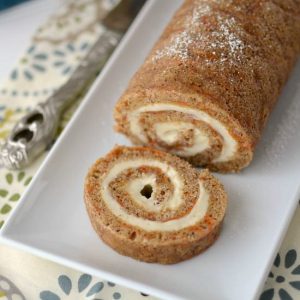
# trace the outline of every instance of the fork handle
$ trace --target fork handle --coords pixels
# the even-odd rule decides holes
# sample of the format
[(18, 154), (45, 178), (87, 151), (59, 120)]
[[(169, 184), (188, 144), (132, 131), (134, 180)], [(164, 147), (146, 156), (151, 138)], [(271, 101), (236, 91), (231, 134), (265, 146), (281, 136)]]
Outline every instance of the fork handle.
[(29, 164), (51, 144), (55, 137), (61, 114), (78, 96), (103, 66), (107, 59), (122, 37), (122, 33), (105, 28), (105, 30), (84, 59), (75, 70), (68, 81), (58, 90), (45, 101), (39, 104), (30, 112), (24, 116), (17, 122), (9, 136), (0, 149), (0, 164), (9, 169), (20, 169)]

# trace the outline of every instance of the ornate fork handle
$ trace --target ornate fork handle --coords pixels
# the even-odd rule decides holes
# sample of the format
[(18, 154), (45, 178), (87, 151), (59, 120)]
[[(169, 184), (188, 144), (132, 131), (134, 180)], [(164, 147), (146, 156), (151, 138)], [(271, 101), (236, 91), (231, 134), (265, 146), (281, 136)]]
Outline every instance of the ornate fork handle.
[(40, 103), (36, 107), (17, 122), (11, 133), (0, 149), (0, 164), (10, 169), (19, 169), (29, 164), (51, 144), (55, 137), (62, 112), (75, 100), (78, 95), (86, 86), (91, 79), (92, 79), (105, 63), (107, 59), (118, 43), (122, 36), (122, 33), (112, 30), (106, 29), (91, 49), (85, 59), (76, 69), (68, 81), (56, 92), (44, 102)]

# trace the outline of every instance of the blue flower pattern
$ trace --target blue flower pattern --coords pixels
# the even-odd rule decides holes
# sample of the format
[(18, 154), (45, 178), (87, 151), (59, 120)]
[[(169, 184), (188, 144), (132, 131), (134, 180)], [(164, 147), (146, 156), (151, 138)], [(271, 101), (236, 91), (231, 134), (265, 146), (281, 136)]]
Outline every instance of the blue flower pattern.
[[(75, 43), (75, 41), (55, 46), (52, 50), (41, 46), (37, 43), (33, 43), (27, 50), (15, 68), (11, 72), (9, 77), (12, 87), (2, 87), (0, 90), (0, 96), (8, 97), (6, 96), (25, 98), (34, 97), (38, 97), (42, 100), (52, 94), (55, 90), (60, 81), (64, 82), (71, 74), (87, 54), (91, 46), (91, 41), (85, 40)], [(55, 72), (57, 76), (50, 75), (55, 79), (50, 86), (42, 86), (42, 88), (37, 88), (37, 80), (41, 81), (41, 78), (47, 78), (47, 74)]]
[[(80, 296), (83, 299), (89, 298), (87, 299), (101, 300), (96, 298), (103, 288), (105, 284), (101, 281), (91, 284), (92, 280), (92, 276), (87, 274), (82, 274), (79, 278), (77, 284), (77, 289), (74, 288), (71, 279), (66, 275), (60, 275), (58, 278), (58, 286), (60, 287), (60, 291), (56, 293), (49, 290), (45, 290), (41, 292), (39, 296), (41, 300), (57, 300), (70, 299), (74, 299), (74, 296), (77, 296), (76, 299)], [(120, 296), (118, 299), (121, 299), (121, 294)], [(61, 293), (63, 295), (62, 299)]]
[[(289, 286), (296, 290), (300, 291), (300, 262), (297, 263), (297, 253), (295, 249), (291, 249), (286, 252), (283, 262), (280, 253), (278, 253), (274, 262), (273, 267), (268, 276), (268, 281), (272, 283), (273, 288), (267, 288), (261, 295), (259, 300), (273, 300), (277, 299), (284, 300), (296, 300), (300, 298), (294, 298), (287, 290)], [(288, 281), (283, 274), (287, 274), (287, 269), (290, 274)]]
[[(40, 292), (39, 297), (40, 300), (60, 300), (75, 299), (104, 300), (121, 300), (127, 298), (123, 298), (122, 291), (119, 286), (112, 282), (108, 281), (101, 281), (96, 278), (88, 274), (81, 274), (78, 279), (72, 282), (71, 278), (65, 274), (61, 274), (57, 279), (57, 285), (58, 289), (54, 291), (48, 290), (44, 290)], [(136, 292), (134, 299), (145, 299), (148, 297), (152, 299), (157, 299), (148, 296), (150, 295), (140, 292), (141, 293)], [(106, 290), (103, 289), (106, 287)]]
[(35, 73), (44, 73), (46, 70), (46, 64), (45, 64), (48, 58), (47, 54), (38, 50), (36, 45), (32, 45), (26, 52), (26, 54), (21, 58), (20, 62), (17, 67), (12, 71), (10, 77), (13, 80), (17, 80), (20, 76), (29, 81), (31, 81), (35, 78)]
[[(89, 43), (86, 41), (87, 42), (83, 42), (78, 46), (74, 45), (76, 44), (69, 43), (66, 45), (61, 49), (57, 49), (53, 51), (54, 61), (53, 66), (58, 69), (59, 69), (62, 75), (67, 75), (73, 71), (74, 71), (74, 67), (82, 60), (82, 57), (84, 57), (88, 51), (90, 47)], [(76, 63), (73, 62), (75, 61)]]

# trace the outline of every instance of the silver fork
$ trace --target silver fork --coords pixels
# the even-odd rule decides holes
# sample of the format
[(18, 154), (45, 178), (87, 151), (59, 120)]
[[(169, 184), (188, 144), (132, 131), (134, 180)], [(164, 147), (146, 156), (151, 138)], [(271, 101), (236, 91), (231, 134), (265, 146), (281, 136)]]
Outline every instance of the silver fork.
[(45, 101), (37, 105), (32, 111), (27, 114), (17, 122), (6, 141), (1, 145), (0, 152), (0, 164), (9, 169), (20, 169), (34, 161), (54, 140), (62, 113), (76, 98), (80, 94), (90, 81), (103, 66), (136, 15), (145, 2), (145, 0), (122, 0), (101, 22), (104, 27), (104, 32), (88, 53), (86, 57), (76, 69), (68, 81), (56, 92)]

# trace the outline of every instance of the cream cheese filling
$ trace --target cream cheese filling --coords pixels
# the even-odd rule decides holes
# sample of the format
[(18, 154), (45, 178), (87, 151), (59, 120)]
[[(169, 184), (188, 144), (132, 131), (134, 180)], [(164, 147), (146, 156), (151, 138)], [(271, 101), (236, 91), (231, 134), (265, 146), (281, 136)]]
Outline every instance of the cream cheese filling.
[[(151, 166), (160, 168), (170, 179), (174, 186), (174, 193), (164, 205), (172, 209), (176, 209), (183, 202), (182, 193), (182, 181), (176, 170), (172, 167), (164, 163), (154, 160), (135, 159), (135, 160), (120, 162), (112, 167), (103, 181), (102, 184), (101, 192), (103, 200), (110, 210), (118, 217), (127, 223), (133, 226), (137, 226), (147, 231), (176, 231), (193, 225), (200, 221), (205, 215), (207, 211), (209, 203), (209, 195), (205, 189), (202, 182), (199, 180), (199, 186), (200, 190), (199, 197), (192, 210), (188, 214), (181, 218), (164, 222), (158, 221), (153, 221), (137, 217), (138, 216), (131, 215), (125, 210), (122, 207), (113, 197), (110, 191), (109, 186), (110, 182), (120, 173), (129, 168), (135, 168), (139, 166)], [(139, 201), (140, 197), (134, 200)]]
[[(156, 185), (156, 177), (153, 173), (148, 175), (144, 175), (143, 177), (134, 179), (130, 181), (127, 185), (127, 190), (133, 200), (137, 203), (141, 205), (146, 209), (150, 211), (159, 211), (161, 210), (161, 206), (155, 201)], [(141, 194), (141, 190), (147, 185), (150, 185), (153, 189), (153, 191), (151, 195), (148, 199)]]
[[(143, 134), (143, 130), (139, 123), (139, 115), (144, 112), (173, 111), (180, 112), (191, 115), (194, 119), (202, 121), (208, 124), (217, 132), (221, 135), (223, 139), (223, 143), (222, 150), (219, 156), (212, 161), (215, 162), (225, 162), (230, 160), (236, 152), (237, 148), (237, 143), (233, 137), (230, 134), (225, 126), (218, 120), (214, 118), (202, 110), (198, 110), (177, 105), (173, 104), (168, 104), (159, 103), (143, 106), (133, 111), (129, 115), (129, 119), (130, 129), (133, 134), (140, 139), (143, 143), (147, 143), (147, 137)], [(204, 133), (199, 130), (197, 131), (195, 130), (194, 146), (187, 148), (183, 149), (179, 155), (187, 156), (191, 156), (203, 151), (207, 145), (202, 146), (198, 145), (204, 141), (205, 144), (205, 137)], [(175, 142), (175, 138), (179, 136), (174, 133), (174, 129), (179, 131), (182, 130), (181, 125), (177, 126), (176, 124), (172, 124), (175, 126), (171, 134), (165, 128), (161, 128), (157, 132), (160, 139)]]
[(164, 123), (160, 122), (153, 125), (157, 136), (163, 141), (167, 144), (171, 146), (173, 144), (178, 140), (180, 132), (183, 132), (189, 130), (193, 130), (193, 146), (189, 147), (184, 147), (180, 150), (172, 150), (171, 152), (178, 155), (183, 156), (191, 156), (201, 152), (210, 147), (209, 139), (204, 133), (192, 124), (187, 123), (177, 121), (179, 122), (170, 122)]
[[(110, 170), (108, 174), (103, 182), (103, 190), (108, 188), (109, 183), (113, 180), (122, 172), (130, 168), (136, 168), (140, 166), (144, 166), (155, 167), (161, 169), (164, 174), (169, 177), (174, 187), (174, 192), (172, 196), (164, 203), (162, 208), (166, 208), (175, 209), (181, 205), (182, 201), (181, 195), (182, 191), (182, 181), (176, 170), (172, 167), (165, 163), (155, 160), (135, 159), (137, 160), (124, 161), (117, 164), (113, 166)], [(134, 182), (134, 180), (131, 186), (128, 191), (135, 195), (137, 187), (132, 185)], [(147, 185), (150, 181), (154, 182), (153, 177), (147, 178), (149, 179), (144, 181)], [(143, 196), (135, 198), (133, 199), (137, 201)]]

